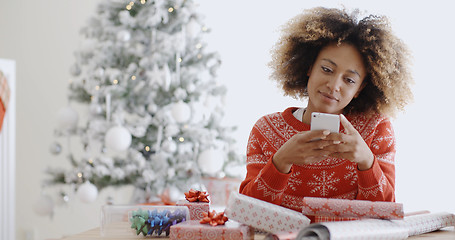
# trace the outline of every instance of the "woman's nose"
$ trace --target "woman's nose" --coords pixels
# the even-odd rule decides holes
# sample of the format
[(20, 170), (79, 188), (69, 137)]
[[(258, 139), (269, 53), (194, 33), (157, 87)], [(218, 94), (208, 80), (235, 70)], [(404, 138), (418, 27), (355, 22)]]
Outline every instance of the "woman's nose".
[(340, 91), (341, 86), (342, 82), (342, 77), (334, 77), (332, 78), (331, 78), (327, 81), (326, 85), (332, 92), (336, 92)]

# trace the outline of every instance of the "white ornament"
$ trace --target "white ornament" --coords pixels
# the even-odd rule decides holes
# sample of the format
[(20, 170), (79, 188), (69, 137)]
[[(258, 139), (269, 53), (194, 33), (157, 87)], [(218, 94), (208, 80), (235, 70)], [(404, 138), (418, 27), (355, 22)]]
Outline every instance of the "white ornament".
[(33, 207), (34, 211), (39, 215), (42, 216), (53, 215), (54, 203), (51, 197), (47, 195), (41, 195), (40, 197), (35, 203)]
[(119, 126), (114, 126), (108, 130), (105, 136), (105, 143), (107, 148), (118, 152), (127, 150), (131, 144), (132, 140), (132, 138), (131, 134), (125, 127)]
[(70, 107), (65, 107), (61, 109), (60, 109), (57, 116), (58, 118), (58, 126), (63, 130), (72, 130), (76, 128), (78, 121), (78, 114), (75, 110)]
[(171, 73), (167, 64), (166, 63), (163, 67), (162, 72), (162, 86), (165, 91), (168, 91), (171, 84)]
[(147, 111), (150, 113), (154, 113), (158, 110), (158, 106), (157, 105), (153, 103), (149, 103), (147, 107)]
[(177, 149), (177, 144), (171, 139), (166, 139), (168, 140), (164, 140), (161, 146), (161, 149), (169, 153), (174, 153)]
[(95, 75), (97, 78), (101, 78), (104, 77), (104, 72), (105, 72), (104, 68), (100, 67), (95, 70)]
[(131, 38), (131, 35), (129, 31), (126, 30), (122, 30), (117, 33), (117, 40), (124, 42), (128, 42)]
[(92, 115), (92, 116), (96, 116), (101, 114), (103, 110), (101, 105), (97, 103), (92, 103), (89, 108), (89, 110)]
[(98, 190), (95, 185), (92, 184), (88, 181), (87, 180), (84, 184), (80, 185), (76, 193), (79, 200), (85, 203), (90, 203), (95, 201), (98, 195)]
[(192, 83), (189, 83), (186, 88), (187, 92), (191, 93), (195, 91), (196, 89), (196, 85)]
[(188, 22), (188, 24), (186, 26), (186, 37), (189, 39), (194, 39), (199, 33), (201, 29), (201, 27), (199, 23), (193, 18)]
[(198, 164), (201, 169), (202, 172), (206, 174), (213, 175), (220, 171), (222, 169), (224, 162), (224, 153), (218, 149), (210, 148), (201, 152), (198, 158)]
[(182, 123), (186, 122), (190, 119), (191, 115), (191, 109), (188, 104), (184, 103), (183, 101), (179, 101), (179, 102), (173, 104), (171, 111), (173, 117), (178, 123)]

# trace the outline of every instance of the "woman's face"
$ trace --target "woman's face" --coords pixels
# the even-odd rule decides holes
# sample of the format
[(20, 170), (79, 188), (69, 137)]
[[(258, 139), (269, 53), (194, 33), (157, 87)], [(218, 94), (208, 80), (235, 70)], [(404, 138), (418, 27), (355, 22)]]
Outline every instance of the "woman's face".
[(316, 60), (309, 71), (308, 89), (309, 99), (307, 110), (311, 112), (319, 112), (336, 114), (340, 114), (353, 98), (357, 96), (363, 88), (362, 84), (366, 74), (366, 69), (364, 65), (362, 57), (358, 50), (354, 46), (344, 43), (338, 46), (335, 44), (330, 44), (322, 48)]

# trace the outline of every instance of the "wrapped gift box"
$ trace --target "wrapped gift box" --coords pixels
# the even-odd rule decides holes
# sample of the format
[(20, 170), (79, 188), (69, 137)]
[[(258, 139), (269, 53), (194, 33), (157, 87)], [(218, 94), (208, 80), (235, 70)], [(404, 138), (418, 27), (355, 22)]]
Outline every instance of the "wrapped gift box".
[(241, 223), (251, 226), (260, 230), (272, 233), (294, 232), (310, 224), (310, 219), (305, 216), (301, 213), (296, 211), (247, 196), (236, 192), (231, 192), (227, 207), (225, 211), (226, 216)]
[(203, 212), (208, 212), (210, 209), (210, 204), (205, 202), (190, 202), (186, 200), (180, 200), (175, 204), (178, 206), (183, 206), (188, 207), (190, 215), (190, 219), (193, 220), (199, 220), (203, 218)]
[(321, 198), (305, 197), (303, 200), (302, 213), (306, 215), (320, 217), (356, 218), (394, 219), (403, 219), (404, 214), (403, 210), (403, 206), (401, 203), (389, 202), (383, 202), (377, 201), (377, 202), (362, 200), (333, 199), (327, 198)]
[(215, 239), (234, 240), (254, 240), (254, 231), (248, 226), (240, 224), (231, 220), (226, 222), (225, 225), (212, 226), (208, 224), (201, 224), (196, 220), (193, 220), (184, 222), (171, 226), (169, 235), (170, 239), (179, 240), (211, 240)]

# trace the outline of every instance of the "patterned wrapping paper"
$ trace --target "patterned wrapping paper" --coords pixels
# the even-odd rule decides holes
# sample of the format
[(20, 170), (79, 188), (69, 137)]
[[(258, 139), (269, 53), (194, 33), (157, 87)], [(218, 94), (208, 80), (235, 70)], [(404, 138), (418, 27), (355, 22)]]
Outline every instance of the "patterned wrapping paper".
[(407, 228), (409, 236), (419, 235), (425, 233), (434, 231), (442, 228), (451, 226), (455, 226), (455, 215), (451, 213), (441, 212), (437, 213), (430, 213), (414, 215), (406, 217), (402, 220), (394, 220), (393, 222), (398, 225)]
[(320, 223), (312, 225), (310, 228), (305, 229), (300, 232), (296, 239), (305, 239), (304, 236), (310, 236), (315, 233), (323, 239), (322, 236), (329, 236), (329, 239), (334, 240), (348, 240), (359, 239), (357, 240), (370, 239), (397, 240), (408, 238), (408, 232), (407, 228), (398, 225), (389, 220), (369, 219), (364, 219), (364, 220), (333, 222)]
[(321, 217), (330, 217), (353, 218), (364, 218), (387, 219), (403, 219), (404, 214), (403, 209), (403, 204), (392, 202), (377, 202), (362, 200), (353, 200), (339, 199), (321, 198), (305, 197), (303, 200), (302, 213), (306, 215)]
[(309, 225), (311, 221), (306, 216), (296, 211), (247, 196), (236, 192), (231, 192), (227, 207), (225, 211), (225, 215), (230, 218), (239, 222), (270, 233), (294, 232)]
[(190, 202), (186, 200), (179, 200), (178, 202), (177, 200), (176, 206), (184, 206), (188, 207), (190, 214), (190, 219), (193, 220), (199, 220), (203, 218), (203, 212), (208, 212), (210, 209), (210, 205), (209, 203), (201, 202)]
[(304, 237), (312, 236), (316, 239), (348, 240), (355, 239), (387, 239), (391, 240), (398, 239), (405, 239), (412, 236), (430, 232), (446, 227), (455, 226), (455, 215), (450, 213), (440, 212), (442, 213), (431, 213), (408, 216), (400, 220), (366, 219), (353, 221), (337, 222), (329, 222), (313, 224), (299, 232), (295, 240), (302, 239), (308, 239)]
[(254, 240), (254, 233), (253, 229), (248, 226), (240, 224), (236, 222), (230, 220), (223, 225), (213, 226), (206, 224), (200, 224), (199, 221), (193, 220), (184, 222), (171, 226), (169, 238), (177, 240), (211, 240), (215, 239), (234, 240)]

